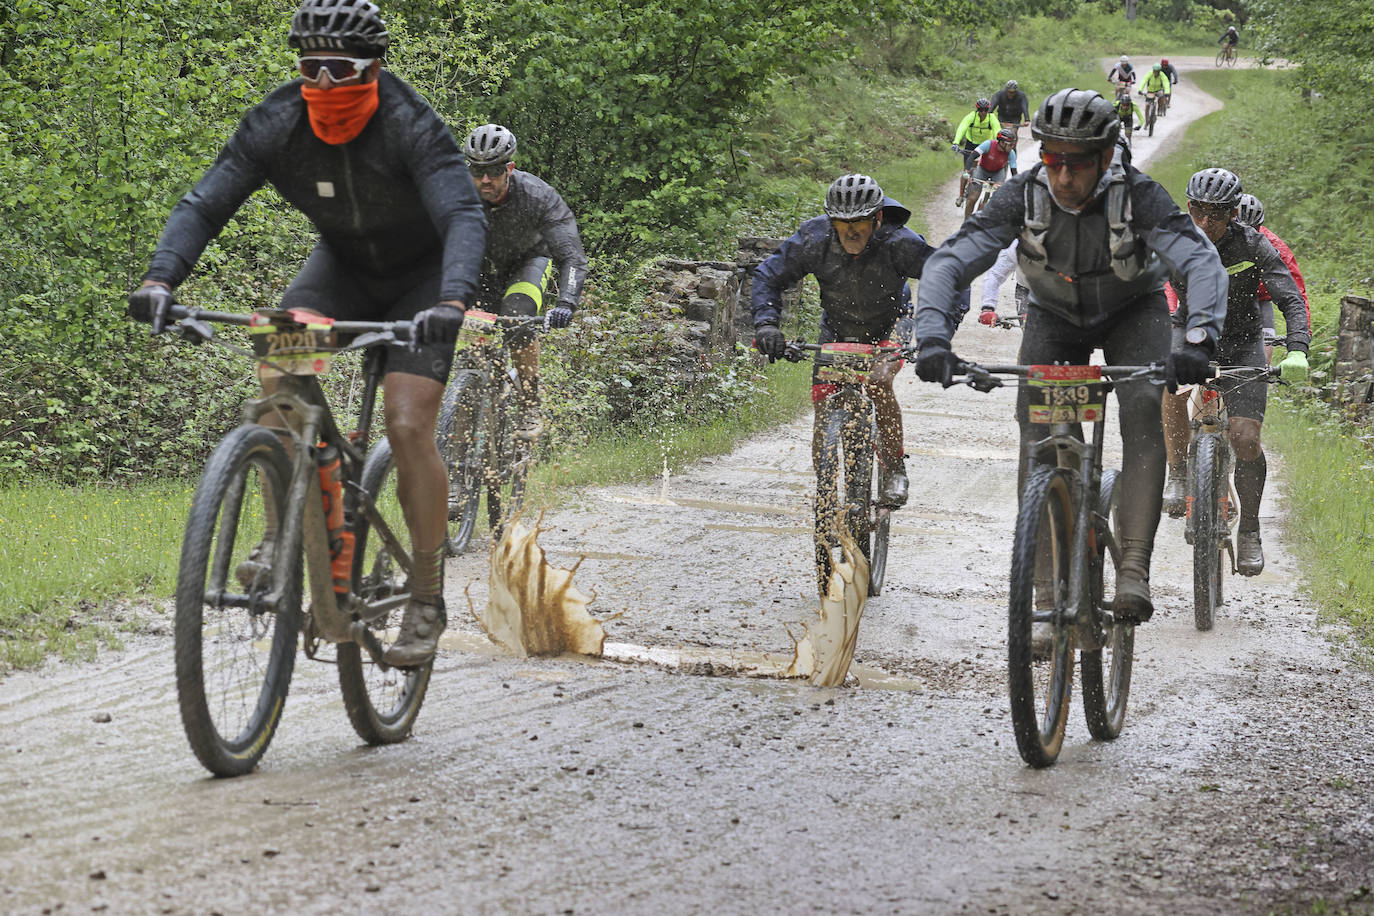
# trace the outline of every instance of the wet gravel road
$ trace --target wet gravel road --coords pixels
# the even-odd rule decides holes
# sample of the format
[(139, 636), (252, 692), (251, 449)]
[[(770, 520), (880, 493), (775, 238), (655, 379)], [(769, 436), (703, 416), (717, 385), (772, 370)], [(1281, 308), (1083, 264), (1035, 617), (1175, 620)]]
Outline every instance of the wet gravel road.
[[(1005, 591), (1013, 522), (1016, 436), (1010, 394), (921, 386), (908, 371), (899, 382), (914, 494), (894, 525), (888, 589), (866, 607), (857, 655), (860, 686), (824, 690), (744, 673), (790, 657), (791, 638), (814, 611), (809, 539), (808, 425), (799, 423), (745, 444), (728, 456), (671, 471), (668, 483), (588, 490), (546, 520), (541, 542), (557, 561), (587, 555), (577, 582), (598, 594), (593, 613), (624, 615), (607, 624), (613, 657), (651, 661), (524, 660), (501, 656), (463, 619), (449, 632), (414, 739), (395, 748), (361, 748), (347, 723), (331, 669), (301, 660), (279, 733), (257, 774), (227, 782), (205, 778), (180, 733), (166, 623), (89, 665), (56, 665), (0, 681), (0, 912), (896, 912), (1091, 913), (1374, 912), (1374, 678), (1302, 596), (1300, 571), (1284, 548), (1283, 464), (1271, 457), (1271, 494), (1263, 515), (1269, 568), (1255, 580), (1232, 579), (1214, 632), (1192, 629), (1190, 563), (1178, 520), (1163, 521), (1153, 582), (1161, 610), (1140, 632), (1127, 727), (1114, 743), (1091, 742), (1076, 700), (1061, 761), (1045, 772), (1025, 768), (1015, 751), (1005, 691)], [(955, 349), (974, 359), (1011, 361), (1019, 335), (966, 323)], [(448, 604), (460, 618), (464, 590), (483, 600), (484, 561), (479, 554), (449, 566)], [(1140, 159), (1207, 106), (1186, 80), (1158, 138), (1137, 144)], [(925, 219), (930, 237), (942, 238), (955, 227), (952, 188)]]

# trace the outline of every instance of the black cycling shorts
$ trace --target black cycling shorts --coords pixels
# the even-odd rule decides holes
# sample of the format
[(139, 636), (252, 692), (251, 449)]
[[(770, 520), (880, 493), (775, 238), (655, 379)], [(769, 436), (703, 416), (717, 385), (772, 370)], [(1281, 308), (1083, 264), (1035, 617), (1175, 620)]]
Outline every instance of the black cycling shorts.
[[(283, 295), (282, 307), (311, 309), (331, 318), (348, 321), (393, 321), (410, 320), (418, 313), (437, 304), (442, 272), (442, 259), (438, 253), (402, 274), (380, 277), (351, 269), (334, 255), (325, 242), (320, 241)], [(442, 384), (447, 381), (453, 356), (453, 344), (427, 344), (412, 350), (408, 343), (389, 345), (386, 355), (386, 373), (400, 372), (434, 379)]]
[[(1218, 386), (1222, 394), (1228, 414), (1232, 417), (1244, 417), (1263, 422), (1267, 407), (1268, 383), (1264, 378), (1248, 381), (1221, 380)], [(1221, 366), (1267, 366), (1262, 334), (1255, 334), (1242, 337), (1223, 337), (1212, 360)], [(1176, 349), (1183, 345), (1183, 329), (1175, 327), (1173, 331), (1173, 344)]]
[[(473, 306), (503, 316), (534, 316), (543, 313), (554, 288), (554, 270), (551, 258), (544, 256), (535, 256), (500, 276), (484, 271), (479, 280), (478, 292), (474, 298)], [(506, 333), (506, 345), (519, 348), (534, 336), (533, 329), (517, 329)]]

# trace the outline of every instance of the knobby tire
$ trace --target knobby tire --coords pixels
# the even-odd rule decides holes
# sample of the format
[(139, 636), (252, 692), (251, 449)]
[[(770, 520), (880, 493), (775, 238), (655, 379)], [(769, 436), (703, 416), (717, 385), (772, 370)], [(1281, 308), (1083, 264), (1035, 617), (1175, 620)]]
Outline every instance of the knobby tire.
[[(1073, 646), (1071, 628), (1064, 619), (1067, 614), (1073, 527), (1072, 471), (1040, 466), (1028, 477), (1017, 518), (1011, 570), (1008, 643), (1010, 705), (1015, 736), (1021, 757), (1034, 768), (1053, 765), (1064, 740), (1072, 683)], [(1032, 630), (1037, 603), (1043, 608), (1041, 615), (1053, 624), (1054, 630), (1049, 659), (1038, 661), (1033, 657)], [(1037, 557), (1050, 578), (1036, 583)], [(1037, 674), (1046, 682), (1037, 686)]]
[[(1104, 648), (1080, 651), (1080, 664), (1084, 711), (1090, 733), (1098, 740), (1111, 740), (1118, 736), (1124, 723), (1133, 662), (1134, 627), (1119, 623), (1107, 630)], [(1115, 593), (1116, 569), (1120, 559), (1118, 471), (1106, 470), (1102, 476), (1094, 535), (1096, 550), (1090, 558), (1092, 599), (1096, 607), (1109, 607)]]
[[(178, 573), (175, 603), (175, 662), (179, 706), (186, 735), (198, 760), (215, 776), (228, 777), (250, 773), (265, 752), (278, 726), (290, 683), (301, 620), (302, 556), (298, 549), (288, 557), (278, 538), (274, 557), (263, 559), (267, 570), (246, 587), (237, 580), (237, 569), (261, 538), (265, 500), (271, 500), (281, 526), (291, 511), (286, 504), (292, 470), (283, 446), (275, 434), (262, 426), (246, 425), (231, 431), (214, 450), (198, 483), (186, 526)], [(221, 593), (243, 593), (252, 606), (236, 607), (206, 601), (207, 584), (217, 583)], [(272, 573), (285, 564), (285, 586), (274, 608), (260, 601), (271, 588)]]
[(518, 424), (513, 389), (505, 387), (494, 409), (488, 412), (487, 453), (485, 463), (488, 521), (494, 544), (502, 537), (505, 525), (518, 516), (521, 510), (530, 464), (532, 460), (531, 443), (519, 441), (515, 435)]
[(1193, 493), (1191, 511), (1193, 515), (1193, 581), (1195, 626), (1200, 631), (1210, 631), (1214, 625), (1216, 608), (1220, 603), (1221, 552), (1219, 531), (1224, 523), (1218, 516), (1220, 485), (1220, 460), (1217, 437), (1211, 434), (1205, 434), (1198, 437), (1194, 454)]
[[(396, 743), (409, 737), (423, 701), (432, 672), (433, 660), (418, 668), (402, 669), (379, 665), (356, 642), (337, 645), (337, 665), (345, 709), (358, 736), (371, 745)], [(355, 549), (352, 576), (353, 593), (364, 602), (405, 593), (407, 575), (379, 535), (375, 537), (367, 520), (360, 514), (355, 527)], [(392, 531), (403, 538), (407, 529), (397, 501), (394, 460), (389, 440), (383, 438), (369, 451), (360, 480), (362, 490), (373, 498), (378, 511)], [(396, 641), (403, 609), (397, 609), (368, 625), (384, 648)]]
[(436, 440), (449, 482), (448, 504), (449, 512), (447, 550), (450, 555), (459, 555), (467, 549), (475, 530), (482, 491), (484, 454), (479, 433), (481, 428), (483, 395), (481, 374), (472, 370), (461, 370), (456, 373), (446, 386), (438, 422)]

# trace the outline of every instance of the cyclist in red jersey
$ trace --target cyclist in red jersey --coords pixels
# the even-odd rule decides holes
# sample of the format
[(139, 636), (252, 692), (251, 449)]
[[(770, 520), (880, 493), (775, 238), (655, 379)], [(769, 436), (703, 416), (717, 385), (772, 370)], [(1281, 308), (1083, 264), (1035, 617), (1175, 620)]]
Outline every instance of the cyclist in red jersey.
[[(1239, 206), (1238, 220), (1257, 229), (1274, 246), (1293, 278), (1306, 308), (1309, 328), (1311, 324), (1310, 306), (1305, 289), (1305, 283), (1294, 255), (1285, 242), (1264, 225), (1265, 213), (1262, 203), (1252, 194), (1242, 194)], [(1261, 281), (1257, 294), (1261, 310), (1262, 328), (1265, 344), (1266, 361), (1271, 362), (1276, 335), (1273, 301), (1265, 284)]]
[[(984, 141), (975, 148), (978, 155), (971, 177), (973, 181), (990, 181), (999, 185), (1005, 181), (1008, 167), (1013, 176), (1017, 174), (1017, 156), (1015, 148), (1016, 130), (1010, 127), (1002, 127), (994, 139)], [(965, 204), (965, 217), (971, 216), (977, 208), (981, 193), (970, 193)]]

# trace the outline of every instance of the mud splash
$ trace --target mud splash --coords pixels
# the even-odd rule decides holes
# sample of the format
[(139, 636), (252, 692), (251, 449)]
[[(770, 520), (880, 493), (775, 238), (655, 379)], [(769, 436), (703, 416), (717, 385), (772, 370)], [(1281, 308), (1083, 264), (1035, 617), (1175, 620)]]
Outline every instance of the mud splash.
[(485, 611), (480, 614), (468, 599), (473, 616), (492, 641), (519, 656), (551, 656), (567, 652), (598, 657), (602, 655), (606, 636), (602, 621), (591, 616), (587, 609), (596, 596), (584, 593), (572, 583), (581, 559), (568, 569), (550, 565), (536, 539), (541, 530), (537, 522), (532, 531), (514, 519), (491, 552), (489, 597)]
[(813, 686), (829, 687), (842, 685), (849, 671), (857, 641), (860, 618), (867, 598), (870, 575), (869, 563), (851, 537), (841, 529), (840, 538), (844, 560), (833, 565), (826, 595), (822, 598), (818, 622), (808, 623), (803, 637), (795, 642), (795, 657), (785, 673), (786, 677), (807, 677)]

